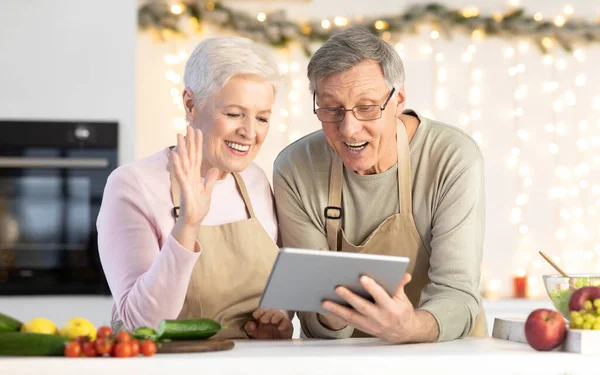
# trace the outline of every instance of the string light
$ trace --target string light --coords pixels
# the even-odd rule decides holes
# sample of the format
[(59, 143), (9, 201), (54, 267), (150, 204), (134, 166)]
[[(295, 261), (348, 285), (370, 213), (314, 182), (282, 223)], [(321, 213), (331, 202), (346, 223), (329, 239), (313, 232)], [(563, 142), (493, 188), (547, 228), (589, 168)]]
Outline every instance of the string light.
[(573, 53), (573, 55), (577, 60), (581, 62), (585, 61), (585, 53), (580, 49), (576, 49)]
[(337, 17), (334, 17), (334, 24), (337, 26), (342, 27), (348, 25), (348, 19), (344, 17), (339, 16), (335, 16)]
[(389, 24), (385, 21), (379, 20), (375, 22), (375, 25), (374, 25), (377, 30), (384, 30), (388, 28), (389, 28)]
[(172, 13), (177, 15), (182, 14), (183, 10), (184, 10), (184, 6), (181, 4), (176, 4), (172, 6), (170, 10), (171, 10)]
[(479, 11), (478, 8), (474, 7), (468, 7), (470, 8), (465, 8), (462, 12), (463, 17), (467, 18), (471, 18), (476, 17), (479, 15)]
[[(600, 242), (591, 225), (593, 217), (600, 212), (600, 184), (593, 178), (600, 168), (600, 113), (596, 112), (594, 118), (576, 117), (587, 113), (587, 106), (600, 112), (600, 95), (583, 97), (585, 86), (591, 81), (580, 68), (589, 58), (581, 47), (566, 55), (557, 55), (552, 49), (557, 46), (557, 41), (549, 36), (540, 41), (548, 52), (539, 59), (540, 66), (553, 72), (553, 77), (528, 87), (522, 78), (528, 71), (537, 72), (538, 67), (522, 56), (534, 49), (528, 41), (522, 41), (497, 51), (511, 61), (506, 73), (513, 84), (513, 102), (510, 113), (513, 126), (514, 142), (508, 153), (508, 166), (514, 170), (517, 179), (515, 196), (508, 218), (518, 236), (518, 253), (519, 263), (514, 266), (529, 274), (528, 285), (535, 287), (539, 274), (548, 272), (547, 264), (535, 260), (532, 238), (538, 228), (528, 220), (528, 205), (536, 202), (529, 197), (534, 183), (538, 184), (535, 165), (527, 163), (528, 151), (533, 149), (527, 143), (534, 144), (540, 136), (552, 138), (540, 148), (556, 161), (553, 186), (548, 188), (548, 196), (557, 207), (557, 220), (551, 233), (556, 239), (556, 249), (543, 249), (553, 253), (553, 259), (562, 266), (574, 268), (583, 260), (592, 268), (600, 271)], [(458, 56), (468, 69), (468, 86), (464, 88), (467, 108), (461, 108), (458, 114), (458, 124), (467, 130), (478, 144), (483, 145), (487, 134), (480, 126), (480, 120), (488, 114), (480, 107), (486, 100), (482, 86), (493, 73), (476, 67), (479, 43), (485, 38), (485, 32), (480, 29), (472, 31), (471, 41)], [(288, 54), (288, 60), (279, 64), (280, 71), (290, 81), (289, 90), (282, 95), (288, 103), (274, 114), (273, 125), (287, 142), (292, 142), (303, 136), (292, 122), (303, 114), (301, 95), (304, 84), (299, 74), (305, 68), (297, 61), (292, 61)], [(431, 29), (423, 36), (427, 42), (419, 48), (420, 55), (434, 62), (435, 100), (432, 110), (424, 111), (424, 115), (434, 118), (436, 110), (443, 110), (454, 104), (454, 96), (446, 85), (450, 76), (449, 65), (454, 58), (452, 53), (443, 54), (435, 48), (441, 37), (440, 29)], [(182, 111), (181, 94), (183, 51), (164, 55), (170, 98)], [(523, 116), (529, 115), (528, 96), (536, 96), (540, 90), (545, 95), (553, 120), (539, 124), (540, 130), (533, 129)], [(574, 11), (572, 6), (566, 4), (562, 14), (554, 17), (537, 12), (532, 16), (535, 22), (551, 22), (560, 27), (565, 26)], [(347, 17), (337, 16), (330, 19), (323, 19), (320, 26), (327, 30), (333, 26), (342, 27), (350, 24)], [(380, 32), (383, 39), (393, 38), (387, 22), (380, 19), (371, 25)], [(496, 278), (485, 282), (486, 289), (496, 293), (500, 290), (502, 282)], [(174, 116), (173, 125), (176, 130), (184, 129), (187, 122), (183, 116)], [(465, 18), (478, 17), (479, 9), (472, 7), (460, 11)], [(393, 46), (402, 58), (406, 53), (405, 44), (398, 42)], [(184, 7), (177, 4), (169, 8), (174, 15), (185, 11)], [(562, 155), (575, 155), (577, 159), (574, 163), (561, 159)], [(257, 22), (264, 22), (268, 19), (265, 12), (256, 15)], [(519, 0), (508, 0), (509, 6), (520, 7)], [(502, 14), (493, 17), (498, 23), (503, 19)]]
[(565, 15), (572, 15), (574, 13), (574, 9), (573, 6), (568, 4), (567, 6), (566, 4), (563, 11)]

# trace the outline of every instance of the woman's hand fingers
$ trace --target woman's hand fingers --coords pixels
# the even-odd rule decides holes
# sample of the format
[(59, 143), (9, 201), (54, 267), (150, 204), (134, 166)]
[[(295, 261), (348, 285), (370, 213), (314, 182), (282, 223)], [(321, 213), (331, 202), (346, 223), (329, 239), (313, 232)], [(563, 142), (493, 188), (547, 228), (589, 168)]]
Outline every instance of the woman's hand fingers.
[(185, 179), (182, 167), (182, 164), (181, 159), (176, 151), (175, 153), (172, 153), (172, 158), (175, 175), (180, 185), (180, 186), (185, 183)]
[(186, 176), (189, 174), (190, 167), (189, 162), (188, 149), (187, 151), (186, 141), (183, 135), (179, 134), (178, 135), (178, 141), (177, 152), (179, 155), (181, 162), (183, 171)]
[(195, 156), (197, 165), (200, 168), (202, 164), (203, 150), (203, 135), (200, 129), (195, 129), (196, 134), (195, 138), (196, 142)]
[(259, 308), (253, 312), (252, 315), (253, 318), (258, 321), (264, 314), (267, 310), (262, 308)]
[(273, 314), (270, 320), (270, 323), (274, 325), (278, 325), (284, 320), (289, 320), (286, 318), (288, 318), (286, 314), (281, 311), (277, 312), (278, 313)]
[(211, 196), (215, 184), (218, 178), (220, 172), (219, 170), (215, 168), (211, 168), (208, 172), (206, 177), (205, 178), (205, 186), (204, 184), (205, 193), (209, 196)]
[(281, 312), (275, 309), (269, 309), (262, 315), (260, 319), (260, 323), (265, 324), (269, 324), (273, 316), (277, 314), (277, 313), (281, 313)]
[(187, 138), (186, 140), (187, 142), (189, 162), (190, 161), (191, 172), (197, 172), (199, 167), (196, 163), (197, 162), (196, 147), (196, 131), (190, 126), (188, 126), (187, 133)]

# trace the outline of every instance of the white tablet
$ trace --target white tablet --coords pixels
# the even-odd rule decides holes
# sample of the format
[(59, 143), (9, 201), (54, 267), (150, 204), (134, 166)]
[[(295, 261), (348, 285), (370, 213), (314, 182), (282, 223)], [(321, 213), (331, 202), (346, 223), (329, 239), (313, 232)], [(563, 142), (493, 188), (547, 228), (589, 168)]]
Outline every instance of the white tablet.
[(322, 300), (330, 300), (348, 307), (348, 304), (333, 291), (338, 286), (344, 286), (359, 295), (372, 301), (370, 295), (361, 285), (359, 279), (362, 275), (370, 276), (391, 295), (395, 292), (409, 264), (409, 258), (403, 257), (343, 252), (301, 249), (281, 248), (272, 269), (259, 304), (261, 308), (314, 312), (326, 312), (321, 306)]

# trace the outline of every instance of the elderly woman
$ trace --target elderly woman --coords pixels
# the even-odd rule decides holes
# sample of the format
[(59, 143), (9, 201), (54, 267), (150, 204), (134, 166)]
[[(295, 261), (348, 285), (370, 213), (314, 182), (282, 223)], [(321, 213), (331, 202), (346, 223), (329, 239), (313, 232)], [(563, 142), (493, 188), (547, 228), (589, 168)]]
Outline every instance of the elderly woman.
[(100, 258), (114, 299), (112, 314), (112, 328), (156, 327), (162, 319), (212, 318), (227, 327), (218, 335), (223, 338), (290, 338), (293, 330), (289, 315), (284, 311), (258, 309), (258, 302), (278, 250), (277, 241), (278, 229), (270, 183), (261, 168), (252, 163), (267, 135), (278, 75), (277, 65), (266, 50), (247, 39), (236, 37), (220, 37), (204, 40), (192, 53), (185, 67), (183, 101), (189, 123), (186, 136), (178, 135), (177, 146), (166, 148), (150, 156), (120, 167), (114, 171), (108, 179), (97, 223)]

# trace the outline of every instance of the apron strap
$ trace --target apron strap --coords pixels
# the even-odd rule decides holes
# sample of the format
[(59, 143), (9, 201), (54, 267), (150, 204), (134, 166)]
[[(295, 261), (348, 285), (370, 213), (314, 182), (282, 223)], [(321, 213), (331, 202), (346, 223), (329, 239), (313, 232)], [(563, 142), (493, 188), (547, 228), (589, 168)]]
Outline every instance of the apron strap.
[[(181, 204), (180, 187), (177, 180), (174, 169), (171, 154), (175, 148), (174, 146), (170, 147), (169, 162), (170, 177), (171, 187), (171, 193), (174, 209), (173, 207), (172, 214), (176, 221), (179, 215), (180, 205)], [(254, 218), (255, 214), (244, 182), (241, 176), (237, 173), (232, 173), (239, 191), (242, 197), (246, 207), (248, 214), (250, 218)]]
[(236, 172), (232, 173), (245, 204), (250, 218), (254, 218), (255, 217), (255, 213), (247, 191), (246, 186), (240, 174)]
[[(326, 230), (327, 238), (330, 250), (339, 250), (339, 241), (340, 223), (343, 212), (341, 205), (342, 186), (343, 178), (343, 161), (334, 153), (331, 166), (328, 205), (325, 209)], [(410, 159), (410, 150), (406, 128), (402, 121), (398, 118), (397, 133), (397, 143), (398, 165), (397, 175), (398, 181), (398, 193), (400, 213), (412, 213), (412, 189)]]
[(329, 248), (330, 250), (339, 251), (339, 235), (340, 223), (342, 215), (341, 201), (343, 172), (343, 161), (334, 153), (333, 155), (330, 176), (329, 192), (328, 205), (325, 209), (324, 215), (326, 222), (326, 231)]
[(397, 170), (398, 179), (399, 201), (400, 213), (412, 213), (412, 186), (411, 179), (410, 156), (410, 150), (406, 128), (403, 122), (398, 118), (397, 135), (398, 172)]

